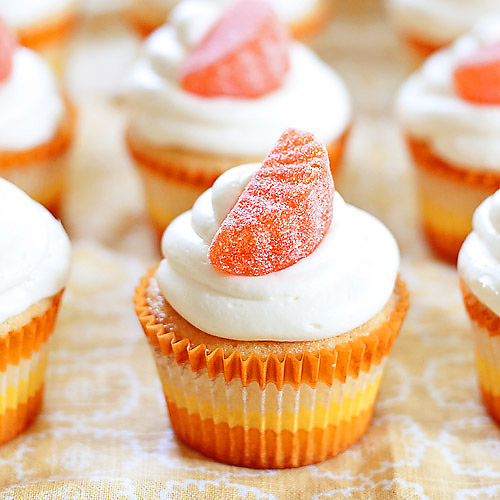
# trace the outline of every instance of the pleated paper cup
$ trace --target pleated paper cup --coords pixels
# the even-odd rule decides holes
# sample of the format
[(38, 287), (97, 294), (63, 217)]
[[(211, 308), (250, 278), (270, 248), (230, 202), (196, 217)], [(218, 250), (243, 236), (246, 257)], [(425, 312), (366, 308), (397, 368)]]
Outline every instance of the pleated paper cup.
[(30, 425), (41, 410), (44, 382), (48, 353), (48, 340), (53, 330), (60, 301), (63, 292), (39, 302), (23, 313), (0, 324), (0, 445), (18, 436), (24, 429)]
[(451, 263), (456, 263), (459, 250), (466, 237), (472, 231), (472, 215), (481, 202), (500, 188), (500, 173), (482, 168), (469, 168), (461, 167), (451, 164), (436, 156), (425, 141), (418, 140), (412, 137), (407, 137), (407, 144), (414, 161), (420, 207), (422, 229), (430, 246), (437, 255)]
[[(226, 156), (182, 149), (175, 147), (154, 145), (143, 140), (129, 128), (126, 134), (126, 141), (128, 150), (135, 163), (142, 181), (147, 209), (154, 228), (160, 241), (164, 230), (173, 219), (182, 213), (192, 208), (193, 204), (202, 193), (208, 189), (223, 172), (237, 165), (262, 162), (265, 157), (231, 156)], [(350, 128), (348, 128), (339, 138), (327, 146), (333, 176), (338, 173)]]
[(51, 66), (57, 76), (62, 77), (65, 67), (68, 54), (69, 42), (82, 18), (82, 14), (77, 7), (71, 7), (50, 17), (43, 19), (36, 23), (18, 29), (17, 32), (20, 44), (38, 52)]
[(54, 137), (49, 141), (36, 147), (23, 151), (0, 151), (0, 176), (6, 179), (19, 187), (31, 197), (49, 209), (55, 217), (59, 217), (66, 181), (68, 157), (75, 133), (76, 111), (70, 100), (65, 100), (66, 111), (64, 120)]
[(467, 312), (471, 321), (473, 334), (476, 366), (481, 393), (485, 405), (488, 411), (495, 421), (500, 424), (500, 319), (497, 315), (481, 302), (477, 298), (461, 279), (461, 288)]
[(393, 295), (384, 309), (371, 320), (354, 330), (330, 339), (305, 342), (245, 342), (224, 339), (203, 333), (178, 315), (159, 293), (156, 282), (150, 273), (136, 290), (135, 309), (150, 345), (162, 383), (172, 425), (179, 438), (194, 449), (221, 462), (253, 468), (281, 468), (296, 467), (323, 461), (345, 450), (361, 437), (369, 424), (385, 364), (408, 307), (408, 295), (404, 283), (398, 279)]

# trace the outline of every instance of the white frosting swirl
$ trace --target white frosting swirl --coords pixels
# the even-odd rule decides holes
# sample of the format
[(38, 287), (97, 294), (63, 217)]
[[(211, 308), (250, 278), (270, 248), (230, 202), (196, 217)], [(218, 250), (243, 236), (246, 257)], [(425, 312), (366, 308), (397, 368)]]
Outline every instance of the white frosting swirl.
[(17, 29), (36, 25), (62, 13), (74, 7), (78, 4), (78, 0), (0, 0), (0, 14), (6, 21), (10, 25)]
[(224, 97), (206, 98), (184, 91), (178, 83), (179, 68), (193, 46), (197, 44), (223, 10), (214, 0), (202, 2), (198, 1), (184, 1), (172, 14), (169, 25), (163, 26), (151, 35), (146, 42), (141, 56), (133, 68), (127, 84), (127, 91), (132, 110), (131, 127), (134, 132), (148, 141), (156, 144), (178, 146), (216, 154), (255, 156), (263, 156), (272, 148), (274, 138), (279, 136), (283, 129), (293, 127), (311, 131), (324, 143), (329, 144), (339, 137), (345, 130), (351, 118), (350, 100), (346, 88), (336, 73), (316, 57), (309, 49), (297, 43), (291, 47), (291, 67), (281, 87), (275, 91), (256, 99), (243, 99)]
[(463, 36), (450, 47), (437, 52), (427, 60), (425, 64), (406, 81), (400, 90), (397, 101), (397, 114), (402, 127), (412, 136), (426, 141), (437, 155), (456, 165), (469, 168), (500, 169), (500, 105), (479, 105), (466, 101), (457, 95), (453, 86), (453, 75), (454, 69), (460, 61), (477, 51), (480, 47), (500, 39), (500, 18), (495, 18), (478, 24), (471, 34)]
[(47, 63), (36, 53), (24, 47), (18, 47), (13, 56), (13, 65), (11, 73), (6, 80), (0, 82), (0, 150), (14, 151), (30, 149), (51, 140), (57, 132), (63, 118), (64, 110), (64, 104), (58, 90), (58, 84)]
[(226, 338), (242, 340), (304, 341), (331, 337), (350, 330), (364, 323), (378, 313), (385, 305), (393, 292), (399, 265), (399, 254), (395, 240), (383, 224), (369, 214), (346, 204), (337, 191), (334, 196), (332, 224), (324, 238), (314, 252), (286, 269), (260, 277), (234, 276), (219, 272), (209, 264), (208, 250), (215, 233), (259, 165), (251, 164), (229, 169), (197, 201), (192, 210), (181, 215), (168, 226), (162, 240), (163, 259), (156, 273), (161, 292), (178, 313), (201, 330)]
[(21, 190), (0, 177), (0, 231), (3, 236), (0, 241), (0, 323), (24, 311), (37, 302), (58, 293), (65, 285), (69, 271), (71, 250), (69, 240), (61, 224), (42, 206), (31, 199)]
[(401, 32), (438, 45), (446, 45), (469, 30), (475, 22), (483, 16), (495, 14), (500, 14), (500, 3), (496, 0), (387, 0), (389, 13), (394, 24)]
[(498, 315), (500, 315), (500, 190), (493, 195), (487, 198), (476, 210), (473, 216), (473, 230), (465, 241), (460, 251), (458, 259), (458, 268), (459, 274), (474, 295), (485, 305)]
[[(295, 22), (309, 15), (316, 7), (318, 3), (318, 0), (268, 0), (282, 20), (286, 23), (290, 23)], [(146, 8), (154, 9), (155, 12), (162, 12), (166, 18), (169, 11), (179, 4), (181, 0), (133, 0), (134, 5), (143, 6)], [(214, 0), (222, 5), (226, 5), (236, 0)]]

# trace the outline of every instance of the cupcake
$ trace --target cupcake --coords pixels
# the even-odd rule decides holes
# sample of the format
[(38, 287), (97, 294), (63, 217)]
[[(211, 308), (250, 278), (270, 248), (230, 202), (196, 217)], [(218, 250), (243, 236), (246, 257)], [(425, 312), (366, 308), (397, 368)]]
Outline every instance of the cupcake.
[(180, 215), (167, 228), (162, 239), (163, 261), (142, 280), (135, 297), (135, 308), (150, 345), (162, 383), (173, 429), (181, 440), (202, 453), (225, 463), (256, 468), (278, 468), (295, 467), (322, 461), (345, 450), (362, 436), (369, 423), (385, 364), (406, 312), (409, 298), (404, 284), (398, 277), (399, 255), (395, 239), (377, 219), (345, 202), (333, 186), (326, 148), (309, 133), (288, 129), (262, 164), (247, 164), (228, 170), (197, 200), (192, 210)]
[(48, 340), (53, 329), (62, 294), (68, 275), (70, 260), (70, 242), (60, 223), (45, 209), (12, 184), (0, 178), (0, 227), (3, 237), (1, 248), (0, 271), (2, 282), (0, 289), (0, 444), (14, 438), (32, 422), (41, 409), (45, 370), (47, 359)]
[(42, 54), (58, 73), (62, 73), (68, 41), (78, 22), (81, 14), (78, 0), (0, 0), (0, 15), (16, 32), (21, 44)]
[(399, 36), (407, 46), (418, 62), (422, 62), (433, 52), (450, 44), (460, 36), (466, 34), (481, 17), (500, 14), (500, 3), (495, 0), (463, 0), (459, 1), (453, 0), (386, 0), (389, 17)]
[[(296, 38), (303, 38), (317, 33), (329, 21), (333, 14), (333, 0), (267, 0), (276, 11), (281, 20), (286, 24), (292, 35)], [(146, 36), (164, 24), (166, 18), (180, 1), (176, 0), (131, 0), (127, 13), (129, 20), (138, 33), (142, 36)], [(215, 0), (221, 5), (227, 5), (234, 0)]]
[(15, 39), (4, 23), (0, 22), (0, 176), (14, 183), (52, 211), (55, 215), (59, 214), (64, 187), (67, 158), (74, 133), (75, 112), (69, 100), (59, 92), (57, 81), (47, 63), (35, 52), (16, 43)]
[(476, 210), (473, 217), (473, 230), (464, 243), (460, 251), (458, 259), (458, 270), (466, 309), (471, 321), (474, 341), (476, 364), (481, 392), (486, 408), (494, 419), (500, 424), (500, 265), (500, 190), (485, 200)]
[(241, 0), (224, 12), (216, 0), (187, 0), (177, 7), (170, 18), (170, 23), (156, 31), (149, 37), (127, 83), (127, 90), (131, 113), (126, 133), (127, 145), (142, 178), (148, 209), (159, 235), (175, 216), (189, 209), (200, 194), (208, 188), (223, 171), (235, 165), (263, 160), (272, 143), (271, 137), (277, 137), (287, 126), (296, 126), (313, 131), (327, 146), (333, 171), (338, 168), (351, 119), (351, 108), (347, 90), (337, 74), (300, 43), (291, 43), (271, 8), (262, 0)]
[(409, 151), (414, 160), (419, 197), (423, 230), (432, 248), (438, 255), (451, 262), (455, 262), (460, 246), (471, 229), (472, 213), (479, 203), (500, 188), (500, 149), (498, 143), (498, 136), (500, 132), (500, 95), (497, 75), (500, 68), (500, 18), (477, 24), (471, 34), (463, 36), (451, 46), (436, 53), (404, 83), (397, 100), (397, 114), (406, 138)]

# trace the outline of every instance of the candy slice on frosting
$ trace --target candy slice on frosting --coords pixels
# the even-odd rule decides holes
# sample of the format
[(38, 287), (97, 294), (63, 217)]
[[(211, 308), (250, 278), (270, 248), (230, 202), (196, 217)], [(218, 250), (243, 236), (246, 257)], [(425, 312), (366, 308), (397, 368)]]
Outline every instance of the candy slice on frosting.
[(234, 206), (222, 223), (211, 244), (209, 251), (209, 262), (218, 270), (231, 275), (262, 276), (288, 267), (312, 253), (324, 237), (332, 221), (332, 207), (334, 188), (326, 148), (312, 134), (294, 129), (288, 129), (283, 134), (250, 181)]
[(454, 72), (454, 83), (456, 91), (460, 97), (468, 101), (478, 104), (500, 104), (500, 41), (493, 44), (485, 46), (459, 63)]
[(246, 98), (255, 98), (273, 91), (281, 85), (290, 63), (288, 34), (270, 5), (262, 0), (240, 0), (231, 6), (219, 19), (208, 33), (187, 57), (180, 71), (180, 83), (185, 90), (205, 97), (228, 96)]
[(4, 20), (0, 16), (0, 82), (6, 80), (10, 74), (12, 70), (13, 54), (17, 44), (17, 40), (13, 31), (7, 25)]

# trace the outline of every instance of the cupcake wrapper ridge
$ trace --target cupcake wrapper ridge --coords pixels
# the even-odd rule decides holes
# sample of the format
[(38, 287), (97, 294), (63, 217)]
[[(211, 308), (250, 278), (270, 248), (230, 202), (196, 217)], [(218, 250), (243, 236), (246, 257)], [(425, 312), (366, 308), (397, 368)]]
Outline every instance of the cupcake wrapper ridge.
[(50, 306), (42, 315), (32, 318), (30, 322), (18, 329), (0, 337), (0, 445), (12, 439), (22, 432), (35, 418), (41, 410), (45, 370), (48, 355), (47, 348), (49, 337), (53, 329), (63, 290), (53, 297)]
[(148, 307), (146, 294), (151, 274), (142, 280), (135, 299), (136, 312), (151, 346), (163, 387), (173, 427), (179, 437), (193, 448), (220, 461), (255, 468), (278, 468), (295, 467), (321, 461), (336, 455), (359, 439), (369, 423), (386, 360), (404, 317), (408, 306), (408, 296), (405, 285), (399, 280), (397, 287), (399, 295), (397, 306), (383, 326), (356, 340), (336, 345), (334, 349), (323, 349), (316, 353), (288, 354), (281, 359), (272, 353), (262, 360), (256, 353), (244, 360), (238, 350), (225, 357), (220, 348), (208, 353), (205, 344), (192, 346), (188, 339), (180, 339), (160, 325)]

